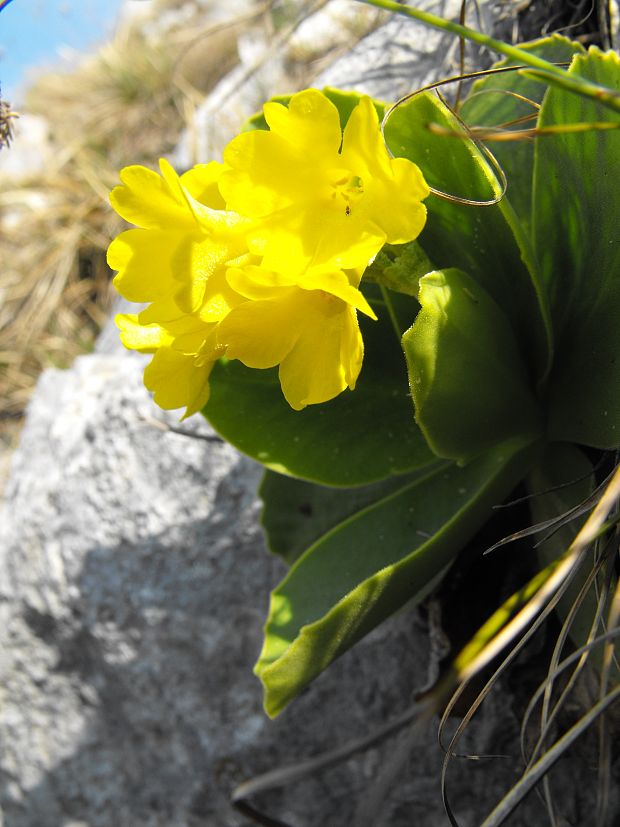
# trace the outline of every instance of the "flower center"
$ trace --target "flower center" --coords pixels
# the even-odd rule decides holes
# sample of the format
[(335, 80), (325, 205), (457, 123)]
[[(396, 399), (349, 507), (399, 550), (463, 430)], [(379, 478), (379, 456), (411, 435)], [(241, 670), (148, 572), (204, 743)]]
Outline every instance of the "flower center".
[(346, 215), (350, 215), (356, 204), (360, 201), (364, 194), (364, 187), (362, 178), (356, 175), (351, 175), (349, 171), (336, 170), (331, 182), (331, 190), (330, 195), (333, 205), (338, 209), (343, 209)]

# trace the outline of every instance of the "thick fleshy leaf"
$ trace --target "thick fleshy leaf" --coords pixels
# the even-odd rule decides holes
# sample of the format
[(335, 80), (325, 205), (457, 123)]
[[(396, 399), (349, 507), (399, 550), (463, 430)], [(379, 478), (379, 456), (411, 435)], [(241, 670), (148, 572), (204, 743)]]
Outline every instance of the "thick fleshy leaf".
[[(620, 235), (618, 221), (620, 210), (620, 129), (546, 135), (537, 140), (534, 191), (534, 232), (538, 258), (549, 289), (557, 337), (556, 356), (549, 384), (549, 431), (551, 439), (574, 442), (605, 449), (616, 449), (620, 443), (620, 361), (618, 354), (620, 323)], [(539, 125), (543, 127), (584, 122), (602, 122), (620, 125), (620, 115), (581, 97), (555, 88), (548, 91), (540, 113)], [(620, 56), (591, 49), (587, 55), (575, 58), (569, 72), (620, 90)]]
[[(222, 436), (242, 451), (275, 470), (321, 483), (342, 486), (361, 485), (426, 466), (435, 459), (413, 419), (404, 360), (385, 308), (377, 298), (370, 301), (380, 320), (375, 322), (362, 315), (359, 319), (365, 346), (364, 363), (355, 391), (345, 391), (329, 403), (293, 411), (283, 398), (276, 370), (252, 370), (235, 361), (216, 365), (211, 378), (211, 400), (203, 413)], [(401, 314), (404, 326), (410, 325), (419, 307), (413, 299), (395, 296), (397, 312)], [(379, 293), (374, 286), (368, 286), (366, 295)]]
[[(492, 206), (478, 207), (455, 202), (431, 194), (424, 202), (428, 212), (427, 223), (419, 238), (419, 243), (438, 269), (457, 267), (466, 271), (483, 286), (508, 315), (533, 376), (540, 377), (547, 372), (551, 345), (551, 336), (546, 297), (540, 286), (529, 245), (507, 198)], [(422, 93), (398, 107), (389, 118), (385, 128), (387, 145), (395, 155), (407, 158), (417, 163), (430, 186), (452, 195), (479, 201), (492, 199), (500, 194), (500, 184), (488, 161), (473, 141), (437, 136), (428, 129), (429, 122), (454, 130), (462, 131), (462, 126), (440, 101), (431, 93)]]
[[(413, 479), (413, 475), (393, 476), (371, 485), (348, 488), (337, 488), (319, 485), (266, 470), (259, 491), (263, 504), (261, 521), (270, 551), (279, 555), (291, 566), (303, 552), (330, 530), (346, 519), (401, 488)], [(428, 473), (426, 469), (417, 473), (417, 476)]]
[(265, 686), (265, 709), (273, 717), (336, 658), (411, 598), (421, 599), (427, 593), (464, 544), (488, 518), (493, 505), (501, 501), (525, 473), (532, 460), (532, 452), (514, 444), (506, 444), (465, 467), (442, 466), (413, 480), (402, 480), (401, 487), (358, 510), (319, 539), (294, 565), (285, 579), (273, 592), (264, 646), (255, 670)]
[[(536, 127), (537, 107), (542, 101), (546, 89), (545, 85), (515, 71), (492, 74), (474, 83), (458, 114), (471, 126), (493, 128), (508, 124), (524, 117), (533, 116), (531, 121), (506, 126), (502, 131), (515, 131)], [(488, 145), (504, 170), (508, 184), (507, 196), (526, 232), (530, 231), (532, 207), (532, 181), (534, 158), (534, 146), (531, 140), (514, 140), (508, 142), (490, 141)], [(583, 53), (583, 47), (578, 43), (556, 34), (550, 37), (519, 45), (521, 49), (554, 63), (570, 62), (576, 53)], [(517, 65), (516, 60), (503, 60), (491, 68), (503, 68)]]
[(541, 416), (528, 384), (528, 380), (512, 330), (505, 314), (475, 280), (457, 269), (430, 273), (421, 279), (419, 298), (422, 308), (414, 324), (403, 336), (417, 421), (434, 451), (439, 456), (465, 461), (512, 437), (534, 438), (541, 433)]

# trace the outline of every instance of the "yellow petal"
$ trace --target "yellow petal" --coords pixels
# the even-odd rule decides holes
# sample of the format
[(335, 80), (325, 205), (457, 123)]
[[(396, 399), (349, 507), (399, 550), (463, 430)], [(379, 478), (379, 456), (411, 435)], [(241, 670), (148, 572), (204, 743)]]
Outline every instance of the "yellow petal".
[(332, 305), (328, 314), (319, 306), (315, 306), (314, 313), (310, 313), (294, 347), (280, 365), (279, 376), (283, 393), (292, 408), (299, 410), (310, 404), (322, 403), (335, 397), (348, 387), (353, 388), (361, 369), (363, 354), (363, 345), (354, 310), (348, 305), (334, 298), (328, 300)]
[(199, 314), (186, 314), (180, 311), (177, 305), (170, 298), (152, 303), (148, 308), (137, 315), (137, 322), (144, 328), (159, 327), (162, 332), (162, 340), (157, 346), (168, 346), (188, 355), (197, 354), (211, 334), (215, 325), (202, 319)]
[(310, 269), (299, 282), (299, 286), (308, 291), (315, 290), (320, 290), (339, 298), (347, 304), (358, 309), (376, 321), (376, 315), (368, 303), (364, 295), (357, 288), (350, 284), (348, 277), (341, 271), (322, 271), (318, 269)]
[(307, 178), (304, 174), (304, 163), (299, 151), (279, 135), (262, 130), (256, 130), (238, 135), (224, 150), (223, 157), (228, 168), (221, 176), (220, 189), (228, 208), (246, 216), (261, 217), (280, 209), (290, 203), (304, 198), (309, 191)]
[(221, 175), (225, 168), (221, 163), (213, 161), (209, 163), (197, 165), (180, 176), (180, 182), (184, 189), (197, 201), (213, 209), (222, 210), (226, 207), (218, 186)]
[(298, 336), (303, 319), (305, 308), (302, 291), (294, 287), (280, 290), (280, 298), (246, 302), (231, 311), (219, 325), (217, 331), (217, 340), (220, 345), (227, 348), (226, 353), (228, 358), (240, 360), (250, 368), (268, 368), (277, 365), (291, 350)]
[(277, 273), (258, 266), (251, 265), (243, 268), (229, 268), (226, 275), (228, 281), (235, 292), (248, 299), (254, 300), (281, 299), (283, 295), (282, 289), (296, 285), (306, 291), (321, 290), (336, 296), (374, 319), (376, 316), (363, 294), (349, 281), (349, 277), (342, 271), (330, 269), (311, 268), (301, 275), (293, 273)]
[(325, 227), (317, 211), (306, 211), (302, 207), (294, 205), (277, 212), (261, 223), (252, 231), (248, 239), (253, 251), (263, 255), (262, 265), (268, 270), (283, 272), (303, 272), (314, 258)]
[(293, 287), (279, 289), (278, 297), (248, 302), (234, 309), (219, 325), (216, 332), (217, 340), (222, 347), (227, 347), (227, 358), (237, 358), (251, 368), (267, 368), (280, 363), (280, 379), (284, 395), (291, 406), (296, 409), (333, 398), (347, 387), (353, 388), (362, 364), (363, 346), (354, 308), (336, 296), (318, 290), (308, 291)]
[(273, 102), (265, 104), (264, 112), (271, 131), (257, 130), (239, 135), (226, 147), (223, 155), (225, 164), (229, 167), (221, 176), (220, 189), (229, 208), (247, 216), (264, 217), (294, 203), (316, 200), (318, 187), (322, 199), (327, 195), (326, 170), (338, 164), (338, 152), (342, 138), (338, 110), (326, 97), (316, 90), (306, 90), (292, 96), (288, 107)]
[(203, 305), (209, 282), (223, 265), (248, 253), (247, 246), (246, 233), (249, 221), (234, 213), (212, 209), (194, 201), (189, 193), (183, 190), (183, 195), (196, 219), (196, 224), (192, 229), (188, 228), (175, 248), (171, 266), (177, 283), (173, 290), (177, 302), (184, 311), (190, 313), (198, 310)]
[(154, 323), (161, 324), (168, 324), (178, 320), (182, 319), (185, 315), (171, 296), (167, 296), (153, 302), (145, 309), (138, 314), (138, 318), (141, 324), (150, 324)]
[(345, 317), (342, 321), (341, 332), (341, 345), (340, 358), (345, 380), (350, 391), (355, 388), (362, 365), (364, 353), (364, 346), (355, 310), (349, 307), (345, 312)]
[(196, 355), (203, 350), (205, 342), (210, 338), (216, 325), (203, 322), (199, 317), (195, 316), (184, 316), (180, 319), (173, 322), (164, 323), (163, 328), (171, 336), (170, 346), (175, 350), (188, 355)]
[(158, 324), (141, 324), (137, 315), (133, 314), (116, 314), (115, 322), (120, 331), (120, 337), (123, 344), (126, 348), (148, 353), (171, 344), (172, 336)]
[(242, 268), (228, 268), (226, 275), (227, 281), (236, 294), (255, 301), (276, 298), (281, 294), (281, 288), (294, 285), (294, 278), (281, 274), (276, 273), (254, 265), (249, 265)]
[(166, 233), (161, 231), (134, 229), (121, 233), (113, 240), (108, 249), (107, 262), (111, 269), (119, 271), (113, 282), (118, 292), (129, 301), (140, 302), (152, 301), (169, 294), (178, 288), (178, 284), (174, 279), (171, 262), (172, 255), (183, 236), (179, 231)]
[(283, 137), (290, 143), (303, 148), (306, 152), (318, 158), (328, 158), (338, 153), (342, 138), (339, 114), (335, 105), (323, 94), (315, 89), (307, 89), (292, 95), (287, 107), (277, 103), (271, 102), (264, 105), (265, 118), (272, 132)]
[(221, 267), (209, 280), (203, 302), (197, 314), (202, 321), (212, 323), (219, 322), (235, 307), (242, 303), (245, 299), (227, 282), (227, 271), (225, 267)]
[(184, 312), (191, 313), (200, 309), (205, 297), (205, 293), (210, 279), (214, 277), (220, 268), (224, 267), (227, 260), (233, 257), (227, 243), (222, 243), (210, 237), (193, 236), (188, 234), (178, 246), (174, 254), (172, 262), (177, 281), (175, 295), (175, 299), (179, 306)]
[(310, 264), (320, 266), (330, 263), (339, 270), (360, 268), (364, 269), (370, 264), (386, 242), (386, 233), (375, 224), (368, 221), (363, 214), (358, 217), (357, 212), (353, 211), (349, 214), (343, 213), (336, 216), (330, 216), (320, 236), (317, 240), (315, 251)]
[(326, 210), (323, 204), (309, 202), (303, 205), (293, 205), (275, 213), (249, 230), (248, 243), (252, 252), (263, 256), (262, 264), (265, 269), (281, 272), (301, 272), (310, 266), (321, 265), (329, 262), (339, 269), (365, 269), (384, 245), (387, 236), (382, 230), (363, 215), (347, 215), (343, 209), (341, 214)]
[(405, 243), (417, 238), (426, 221), (426, 210), (420, 202), (429, 195), (429, 189), (419, 168), (408, 159), (392, 159), (387, 151), (373, 104), (368, 97), (363, 97), (352, 113), (345, 129), (343, 138), (342, 163), (357, 174), (363, 182), (364, 197), (351, 208), (352, 215), (359, 213), (385, 232), (387, 243)]
[(184, 418), (202, 409), (209, 399), (209, 376), (214, 363), (210, 362), (201, 366), (196, 366), (194, 357), (189, 357), (168, 348), (158, 350), (144, 372), (144, 385), (154, 393), (154, 400), (162, 409), (174, 409), (186, 407)]
[(296, 285), (307, 291), (321, 290), (339, 298), (374, 319), (376, 316), (363, 294), (351, 283), (347, 274), (342, 271), (327, 267), (319, 268), (309, 268), (303, 274), (274, 272), (259, 266), (249, 265), (243, 268), (229, 268), (226, 275), (228, 282), (237, 293), (251, 300), (262, 300), (282, 297), (282, 288)]
[(390, 157), (387, 151), (379, 123), (378, 116), (370, 98), (364, 95), (353, 110), (345, 127), (343, 135), (341, 158), (343, 166), (350, 170), (354, 170), (362, 179), (365, 187), (368, 178), (378, 176), (383, 177), (390, 174)]
[(380, 226), (385, 233), (387, 243), (394, 244), (406, 243), (418, 237), (426, 222), (426, 207), (420, 201), (429, 194), (428, 187), (416, 165), (406, 159), (398, 158), (391, 161), (392, 179), (372, 179), (369, 185), (367, 196), (372, 208), (368, 210), (369, 217)]
[(113, 207), (126, 221), (147, 229), (163, 229), (180, 228), (194, 225), (194, 218), (184, 199), (180, 197), (176, 188), (170, 186), (170, 182), (146, 167), (136, 165), (124, 168), (120, 173), (122, 185), (114, 188), (109, 196)]

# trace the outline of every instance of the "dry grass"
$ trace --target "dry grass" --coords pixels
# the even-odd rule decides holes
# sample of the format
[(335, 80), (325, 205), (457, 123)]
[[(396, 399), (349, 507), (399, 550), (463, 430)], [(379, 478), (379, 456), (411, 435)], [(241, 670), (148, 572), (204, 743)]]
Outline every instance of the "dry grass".
[[(184, 60), (190, 42), (208, 36), (208, 26), (191, 17), (167, 33), (165, 44), (156, 36), (145, 34), (140, 27), (128, 25), (117, 32), (115, 39), (69, 74), (50, 74), (39, 79), (29, 91), (24, 112), (43, 115), (50, 124), (53, 163), (31, 180), (22, 180), (13, 188), (5, 179), (0, 196), (0, 429), (21, 416), (39, 373), (47, 366), (67, 367), (75, 356), (90, 349), (111, 305), (110, 274), (105, 263), (105, 250), (111, 237), (119, 231), (121, 223), (108, 207), (108, 192), (118, 179), (118, 169), (128, 163), (151, 163), (173, 148), (196, 102), (236, 61), (236, 27), (221, 27), (208, 50), (202, 50), (202, 62), (188, 66)], [(3, 107), (2, 134), (9, 138), (9, 106)]]
[(0, 98), (0, 150), (4, 147), (8, 148), (13, 136), (13, 123), (15, 118), (18, 117), (17, 113), (13, 112), (9, 103)]

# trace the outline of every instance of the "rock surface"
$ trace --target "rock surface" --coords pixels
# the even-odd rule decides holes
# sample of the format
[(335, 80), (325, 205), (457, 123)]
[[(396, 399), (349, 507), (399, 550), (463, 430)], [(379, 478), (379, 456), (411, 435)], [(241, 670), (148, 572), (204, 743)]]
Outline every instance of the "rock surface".
[[(231, 785), (288, 757), (313, 754), (385, 719), (391, 709), (401, 708), (426, 674), (426, 645), (409, 614), (374, 636), (274, 725), (262, 714), (260, 688), (251, 670), (259, 648), (269, 589), (282, 574), (283, 566), (265, 551), (258, 526), (259, 506), (255, 494), (260, 468), (211, 436), (207, 423), (193, 422), (184, 436), (165, 428), (176, 420), (156, 409), (141, 384), (142, 359), (100, 355), (81, 357), (71, 371), (47, 371), (40, 380), (13, 467), (0, 533), (0, 633), (2, 653), (1, 793), (4, 827), (56, 827), (83, 824), (91, 827), (224, 826), (246, 824), (227, 805)], [(338, 785), (330, 781), (320, 797), (317, 818), (330, 814)], [(403, 670), (402, 651), (410, 652)]]
[[(252, 675), (270, 588), (282, 576), (283, 566), (266, 552), (258, 525), (260, 505), (255, 495), (261, 469), (218, 440), (198, 416), (176, 431), (176, 417), (157, 410), (141, 384), (142, 358), (117, 351), (116, 337), (107, 330), (96, 354), (79, 358), (70, 371), (46, 371), (37, 386), (0, 515), (0, 821), (1, 827), (249, 827), (250, 822), (227, 803), (233, 786), (256, 773), (333, 748), (376, 728), (407, 707), (414, 691), (425, 685), (436, 663), (426, 626), (414, 611), (403, 611), (344, 656), (274, 723), (263, 716), (259, 684)], [(392, 98), (427, 81), (434, 70), (433, 53), (445, 47), (425, 30), (395, 19), (317, 80)], [(326, 772), (265, 796), (266, 809), (297, 826), (356, 827), (358, 802), (394, 752), (394, 740)], [(448, 823), (440, 801), (438, 780), (442, 757), (431, 726), (414, 748), (375, 825), (438, 827)], [(453, 801), (463, 824), (476, 825), (516, 774), (517, 758), (494, 765), (464, 762), (453, 783)], [(473, 740), (463, 749), (517, 755), (517, 726), (507, 693), (498, 695), (472, 731)], [(509, 824), (544, 824), (544, 810), (534, 798)], [(579, 785), (567, 773), (566, 806)], [(460, 4), (433, 3), (441, 12)]]
[[(343, 657), (274, 723), (262, 713), (260, 688), (251, 671), (259, 649), (269, 590), (282, 575), (284, 566), (266, 552), (258, 525), (259, 505), (255, 493), (261, 469), (215, 437), (198, 417), (176, 433), (176, 418), (157, 410), (141, 384), (142, 358), (101, 355), (79, 357), (71, 371), (46, 371), (39, 383), (18, 451), (0, 525), (0, 687), (0, 801), (3, 827), (249, 827), (250, 822), (230, 809), (229, 796), (235, 785), (259, 772), (334, 748), (377, 728), (405, 709), (436, 666), (425, 625), (413, 610), (400, 613)], [(265, 807), (297, 827), (354, 825), (357, 802), (393, 752), (393, 741), (292, 787), (264, 795)], [(406, 762), (406, 776), (392, 789), (378, 825), (433, 827), (446, 823), (439, 796), (440, 752), (432, 722)], [(473, 729), (469, 749), (496, 753), (516, 749), (517, 724), (507, 695), (499, 695)], [(459, 814), (472, 824), (481, 811), (480, 772), (465, 763), (451, 786)], [(489, 810), (497, 793), (514, 778), (513, 763), (505, 762), (484, 777)], [(536, 824), (526, 812), (516, 824)]]

